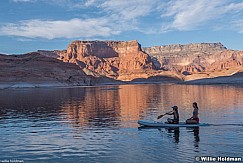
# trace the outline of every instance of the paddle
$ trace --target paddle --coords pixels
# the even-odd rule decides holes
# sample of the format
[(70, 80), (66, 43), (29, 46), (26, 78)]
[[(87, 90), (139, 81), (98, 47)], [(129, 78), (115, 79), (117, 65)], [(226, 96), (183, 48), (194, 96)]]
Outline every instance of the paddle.
[(170, 112), (168, 112), (164, 114), (158, 116), (157, 119), (159, 119), (168, 114), (172, 112), (171, 110)]

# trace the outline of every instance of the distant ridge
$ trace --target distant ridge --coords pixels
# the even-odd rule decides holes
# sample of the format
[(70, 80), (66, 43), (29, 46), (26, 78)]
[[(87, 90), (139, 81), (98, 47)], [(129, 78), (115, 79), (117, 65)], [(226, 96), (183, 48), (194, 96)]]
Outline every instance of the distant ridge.
[(158, 46), (146, 47), (142, 48), (145, 52), (151, 55), (159, 55), (169, 53), (180, 53), (197, 52), (206, 52), (211, 53), (216, 51), (220, 51), (227, 50), (227, 49), (223, 44), (219, 42), (220, 43), (200, 43), (182, 44), (178, 44), (166, 45)]

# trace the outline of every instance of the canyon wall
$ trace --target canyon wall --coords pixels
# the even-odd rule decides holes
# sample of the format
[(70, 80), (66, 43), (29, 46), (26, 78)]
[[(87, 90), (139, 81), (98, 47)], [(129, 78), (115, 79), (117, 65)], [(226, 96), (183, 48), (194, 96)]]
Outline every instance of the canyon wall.
[(218, 71), (230, 68), (242, 67), (243, 51), (227, 50), (227, 48), (220, 43), (201, 43), (199, 44), (177, 45), (156, 46), (154, 47), (143, 48), (143, 51), (147, 53), (151, 56), (156, 69), (160, 69), (164, 70), (175, 71), (185, 74), (185, 75), (193, 73), (211, 71)]
[[(205, 78), (212, 78), (222, 76), (229, 76), (243, 71), (243, 51), (229, 50), (220, 43), (208, 43), (181, 45), (176, 45), (158, 46), (146, 48), (141, 48), (141, 45), (135, 40), (130, 41), (74, 41), (68, 45), (67, 50), (60, 50), (50, 51), (40, 50), (36, 52), (22, 55), (0, 55), (0, 64), (1, 68), (0, 77), (0, 83), (32, 82), (33, 83), (55, 83), (58, 85), (91, 85), (103, 83), (122, 83), (122, 81), (143, 82), (143, 81), (156, 82), (178, 82), (178, 80), (193, 80)], [(233, 76), (235, 79), (239, 76)]]
[[(106, 77), (117, 80), (122, 80), (124, 81), (149, 78), (155, 76), (157, 81), (157, 76), (165, 76), (172, 77), (176, 79), (185, 80), (218, 76), (230, 75), (242, 70), (243, 56), (243, 51), (232, 50), (228, 50), (225, 46), (220, 43), (202, 43), (182, 45), (170, 45), (141, 48), (141, 45), (135, 40), (130, 41), (74, 41), (70, 44), (68, 46), (66, 50), (58, 50), (50, 52), (46, 51), (37, 51), (43, 55), (59, 59), (65, 62), (74, 63), (78, 65), (85, 73), (86, 75), (90, 75), (97, 78)], [(225, 73), (218, 74), (222, 71), (225, 71)], [(161, 80), (165, 80), (162, 77)]]
[(105, 76), (116, 79), (120, 76), (129, 74), (134, 73), (142, 73), (148, 70), (153, 70), (153, 63), (150, 56), (142, 51), (140, 44), (135, 40), (126, 42), (122, 41), (74, 41), (68, 45), (67, 50), (55, 51), (58, 55), (58, 60), (59, 59), (65, 62), (76, 63), (87, 75), (100, 76)]

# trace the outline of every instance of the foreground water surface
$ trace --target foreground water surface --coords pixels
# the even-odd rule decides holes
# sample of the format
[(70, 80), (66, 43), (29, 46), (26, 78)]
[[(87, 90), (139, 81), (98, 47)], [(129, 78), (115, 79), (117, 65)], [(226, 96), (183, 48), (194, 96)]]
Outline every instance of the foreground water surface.
[[(76, 88), (51, 88), (8, 90), (0, 90), (0, 161), (18, 160), (26, 162), (100, 162), (109, 163), (114, 162), (119, 163), (130, 162), (128, 163), (185, 162), (194, 162), (196, 156), (211, 156), (215, 157), (219, 156), (242, 157), (243, 149), (243, 88), (224, 86), (205, 86), (173, 85), (146, 84), (142, 85), (129, 85)], [(158, 115), (170, 110), (172, 105), (178, 105), (181, 122), (192, 115), (192, 102), (198, 101), (200, 121), (213, 125), (196, 128), (177, 128), (173, 129), (167, 128), (156, 129), (146, 128), (138, 128), (137, 120), (142, 119), (155, 119)]]

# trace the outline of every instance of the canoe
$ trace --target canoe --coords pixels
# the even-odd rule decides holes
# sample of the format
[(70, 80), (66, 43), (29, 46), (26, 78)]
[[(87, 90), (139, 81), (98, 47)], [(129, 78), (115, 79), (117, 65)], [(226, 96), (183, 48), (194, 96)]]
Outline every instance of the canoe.
[(209, 126), (209, 124), (205, 123), (191, 124), (187, 124), (184, 122), (180, 122), (177, 124), (172, 124), (161, 122), (154, 121), (150, 120), (139, 120), (138, 123), (139, 124), (142, 126), (153, 127), (194, 127), (205, 126)]

